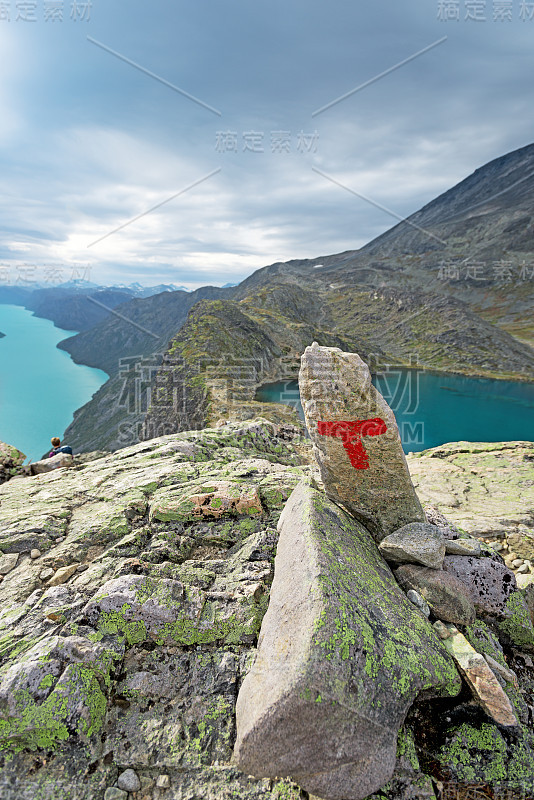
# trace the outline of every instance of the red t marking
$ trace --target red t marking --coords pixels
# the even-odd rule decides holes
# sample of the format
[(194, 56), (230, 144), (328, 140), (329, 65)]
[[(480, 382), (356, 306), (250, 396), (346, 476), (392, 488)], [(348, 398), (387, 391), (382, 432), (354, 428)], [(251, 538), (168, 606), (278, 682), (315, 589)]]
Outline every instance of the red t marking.
[(344, 448), (348, 455), (352, 466), (356, 469), (369, 469), (368, 455), (362, 441), (362, 436), (376, 436), (384, 434), (387, 430), (386, 423), (380, 418), (373, 418), (368, 420), (323, 422), (318, 421), (318, 434), (341, 438)]

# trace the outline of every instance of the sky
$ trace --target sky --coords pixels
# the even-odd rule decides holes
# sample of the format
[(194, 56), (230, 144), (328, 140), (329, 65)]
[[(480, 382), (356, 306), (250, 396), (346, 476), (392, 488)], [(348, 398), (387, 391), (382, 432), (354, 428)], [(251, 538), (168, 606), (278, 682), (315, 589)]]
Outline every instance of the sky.
[(238, 282), (261, 266), (297, 258), (312, 258), (359, 248), (492, 159), (533, 142), (534, 3), (521, 0), (344, 0), (196, 0), (91, 0), (0, 0), (0, 283), (42, 282), (48, 285), (80, 277), (105, 285), (138, 281), (145, 285), (172, 283), (192, 288)]

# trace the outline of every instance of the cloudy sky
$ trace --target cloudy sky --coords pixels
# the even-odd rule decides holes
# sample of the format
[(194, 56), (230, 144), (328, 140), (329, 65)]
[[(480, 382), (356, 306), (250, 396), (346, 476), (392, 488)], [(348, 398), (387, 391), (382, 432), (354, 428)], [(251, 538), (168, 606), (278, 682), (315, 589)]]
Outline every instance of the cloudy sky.
[(239, 281), (255, 269), (277, 261), (318, 256), (360, 247), (397, 222), (397, 217), (411, 213), (491, 159), (533, 142), (534, 3), (521, 0), (352, 0), (199, 0), (92, 0), (92, 4), (70, 0), (9, 0), (0, 3), (0, 173), (2, 210), (0, 224), (0, 282), (35, 279), (51, 283), (82, 275), (102, 284), (137, 281), (150, 286), (165, 281), (190, 287)]

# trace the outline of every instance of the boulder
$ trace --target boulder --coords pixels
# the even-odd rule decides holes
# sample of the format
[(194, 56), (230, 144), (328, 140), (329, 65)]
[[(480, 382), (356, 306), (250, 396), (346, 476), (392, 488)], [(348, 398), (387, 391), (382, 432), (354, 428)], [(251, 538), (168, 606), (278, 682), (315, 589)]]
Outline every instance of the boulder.
[(435, 616), (446, 621), (462, 625), (471, 624), (475, 618), (475, 609), (469, 588), (461, 581), (453, 575), (444, 571), (420, 567), (412, 564), (399, 566), (395, 571), (395, 576), (403, 588), (407, 591), (411, 589), (416, 591), (426, 600)]
[(355, 353), (346, 353), (337, 348), (320, 347), (316, 342), (303, 353), (299, 378), (300, 395), (306, 422), (327, 495), (334, 501), (343, 505), (379, 540), (410, 522), (425, 522), (426, 518), (411, 481), (394, 414), (378, 391), (373, 387), (368, 366)]
[(261, 628), (256, 661), (242, 684), (236, 707), (237, 735), (234, 756), (240, 769), (257, 777), (289, 776), (309, 793), (330, 800), (358, 800), (366, 797), (391, 779), (395, 764), (397, 734), (412, 701), (423, 690), (436, 695), (456, 695), (461, 687), (458, 673), (432, 628), (403, 594), (379, 553), (368, 530), (322, 494), (301, 483), (292, 494), (282, 514), (270, 603)]
[(476, 610), (480, 614), (503, 616), (506, 612), (506, 603), (511, 595), (516, 589), (516, 579), (512, 570), (506, 567), (499, 556), (483, 557), (452, 555), (446, 555), (442, 566), (446, 573), (459, 579), (469, 591)]
[(436, 569), (441, 569), (445, 553), (445, 545), (442, 534), (439, 528), (432, 524), (426, 523), (411, 523), (390, 534), (382, 540), (379, 546), (379, 550), (387, 561), (399, 564), (406, 563), (414, 563)]
[(49, 472), (55, 469), (73, 466), (73, 456), (66, 453), (59, 453), (58, 455), (35, 462), (29, 465), (29, 472), (31, 475), (35, 475)]
[(4, 483), (22, 471), (21, 468), (23, 463), (26, 458), (26, 455), (14, 447), (3, 442), (0, 442), (0, 484)]

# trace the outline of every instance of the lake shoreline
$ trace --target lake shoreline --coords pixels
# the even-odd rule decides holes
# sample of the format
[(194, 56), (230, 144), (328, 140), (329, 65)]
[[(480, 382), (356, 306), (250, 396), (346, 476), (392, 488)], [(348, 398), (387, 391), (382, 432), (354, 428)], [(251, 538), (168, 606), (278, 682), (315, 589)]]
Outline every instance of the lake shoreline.
[(0, 439), (24, 452), (29, 460), (39, 460), (48, 447), (51, 436), (61, 437), (72, 421), (77, 410), (87, 402), (110, 377), (105, 372), (86, 365), (76, 364), (69, 354), (57, 346), (61, 341), (74, 332), (59, 327), (51, 320), (37, 316), (19, 303), (0, 305), (0, 315), (3, 335), (0, 346), (0, 363), (2, 378), (0, 389)]

